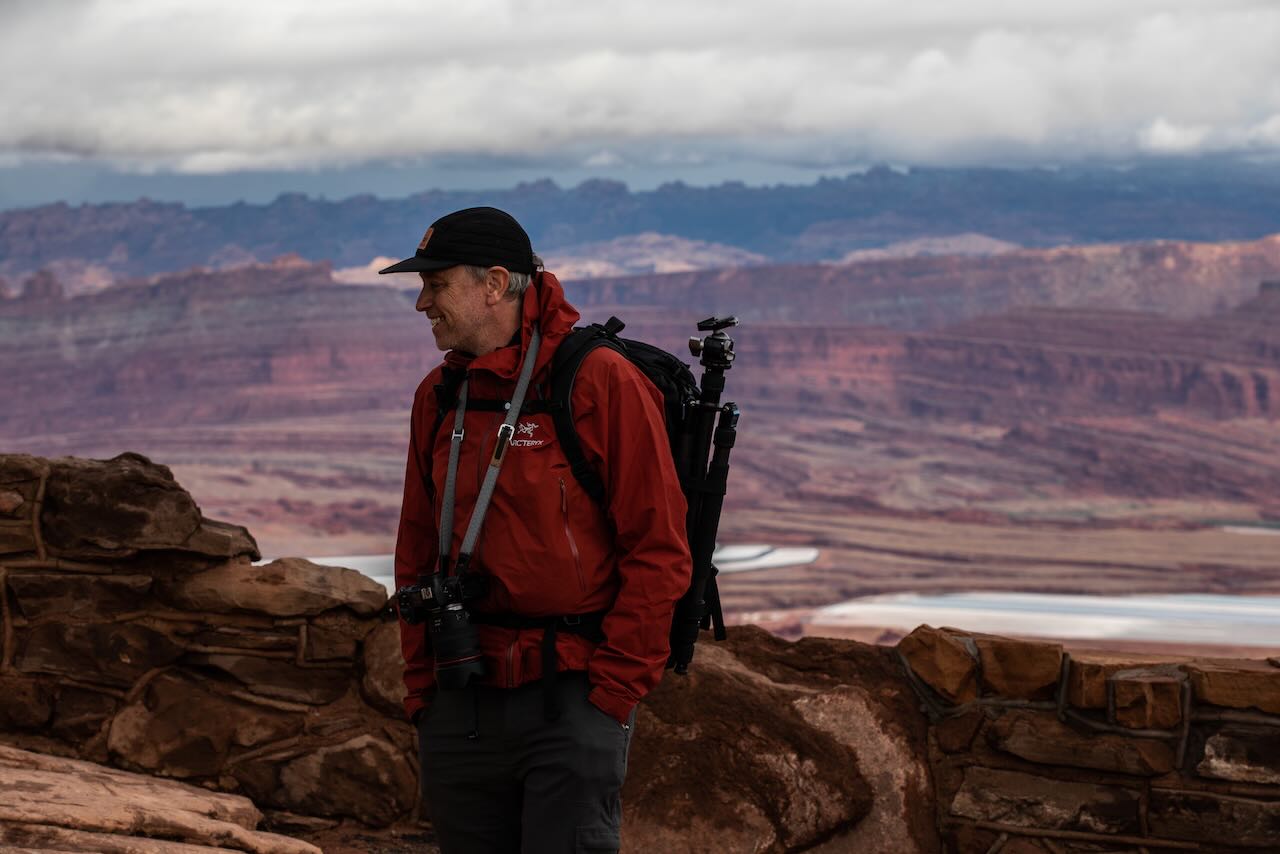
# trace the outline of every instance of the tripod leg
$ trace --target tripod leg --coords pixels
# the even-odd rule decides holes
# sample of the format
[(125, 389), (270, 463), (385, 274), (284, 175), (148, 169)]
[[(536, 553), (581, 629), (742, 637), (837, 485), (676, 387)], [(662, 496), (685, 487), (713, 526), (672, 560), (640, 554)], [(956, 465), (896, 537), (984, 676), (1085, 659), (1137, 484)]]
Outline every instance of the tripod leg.
[(723, 619), (714, 578), (717, 571), (712, 561), (729, 471), (729, 456), (735, 442), (739, 410), (734, 403), (726, 403), (718, 412), (718, 423), (714, 431), (714, 450), (710, 464), (701, 478), (697, 496), (696, 513), (690, 516), (689, 539), (693, 565), (693, 574), (690, 588), (677, 606), (672, 635), (672, 655), (669, 663), (680, 673), (687, 672), (699, 630), (707, 617), (713, 615), (717, 639), (724, 639)]

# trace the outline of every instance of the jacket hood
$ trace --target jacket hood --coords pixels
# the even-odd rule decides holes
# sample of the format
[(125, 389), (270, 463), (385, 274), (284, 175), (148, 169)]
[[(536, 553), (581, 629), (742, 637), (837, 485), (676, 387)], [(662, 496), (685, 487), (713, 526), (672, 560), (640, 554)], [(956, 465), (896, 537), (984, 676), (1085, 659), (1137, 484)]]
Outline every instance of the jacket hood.
[(567, 300), (562, 286), (553, 274), (543, 271), (535, 274), (523, 297), (521, 326), (518, 344), (513, 343), (480, 357), (456, 350), (448, 351), (444, 361), (448, 367), (488, 371), (505, 380), (516, 380), (524, 355), (528, 348), (535, 323), (540, 327), (542, 337), (534, 373), (535, 377), (546, 372), (559, 342), (571, 332), (581, 315)]

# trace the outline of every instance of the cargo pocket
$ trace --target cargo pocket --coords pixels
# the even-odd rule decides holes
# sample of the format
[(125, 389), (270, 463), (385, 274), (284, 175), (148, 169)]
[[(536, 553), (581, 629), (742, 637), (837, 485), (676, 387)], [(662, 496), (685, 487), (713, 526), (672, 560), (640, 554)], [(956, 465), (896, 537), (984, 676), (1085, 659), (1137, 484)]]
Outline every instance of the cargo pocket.
[(620, 847), (620, 836), (617, 830), (601, 826), (576, 827), (576, 843), (574, 851), (578, 854), (617, 854)]

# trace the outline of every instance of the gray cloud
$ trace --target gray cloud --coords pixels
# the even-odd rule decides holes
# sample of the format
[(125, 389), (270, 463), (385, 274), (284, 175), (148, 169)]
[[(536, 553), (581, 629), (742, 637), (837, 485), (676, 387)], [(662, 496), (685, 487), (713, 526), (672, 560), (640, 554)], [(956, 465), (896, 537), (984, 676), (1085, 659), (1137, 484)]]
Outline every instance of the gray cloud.
[(570, 2), (566, 0), (480, 0), (446, 3), (407, 0), (223, 2), (101, 0), (66, 4), (6, 2), (0, 10), (0, 158), (66, 156), (104, 160), (122, 168), (207, 174), (247, 169), (289, 169), (456, 155), (579, 161), (587, 168), (732, 156), (796, 163), (1032, 161), (1280, 149), (1280, 7), (1270, 0), (1125, 0), (1020, 0), (896, 0)]

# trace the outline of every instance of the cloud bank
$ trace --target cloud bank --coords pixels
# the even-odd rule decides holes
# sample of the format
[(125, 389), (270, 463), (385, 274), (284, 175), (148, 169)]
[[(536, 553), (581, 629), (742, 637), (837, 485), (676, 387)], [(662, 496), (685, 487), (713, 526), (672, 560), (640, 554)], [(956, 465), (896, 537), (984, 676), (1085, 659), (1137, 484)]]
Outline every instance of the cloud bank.
[(653, 166), (735, 156), (794, 164), (1032, 162), (1223, 152), (1280, 153), (1280, 6), (1272, 0), (1034, 0), (913, 0), (679, 0), (583, 3), (578, 0), (474, 0), (446, 3), (407, 0), (226, 2), (150, 0), (51, 3), (7, 0), (0, 11), (0, 162), (61, 158), (99, 160), (123, 169), (208, 174), (250, 169), (306, 169), (431, 158), (573, 163), (604, 169), (640, 162)]

